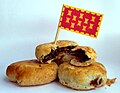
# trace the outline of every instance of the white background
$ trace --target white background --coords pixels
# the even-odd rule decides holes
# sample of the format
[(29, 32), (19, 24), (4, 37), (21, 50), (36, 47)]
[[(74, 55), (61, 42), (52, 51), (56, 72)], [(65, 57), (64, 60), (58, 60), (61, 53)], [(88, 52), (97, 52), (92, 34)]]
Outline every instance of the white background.
[[(56, 93), (74, 93), (72, 92), (81, 93), (119, 93), (120, 83), (120, 40), (120, 27), (120, 10), (119, 12), (120, 6), (120, 1), (118, 0), (0, 0), (0, 73), (1, 71), (0, 78), (0, 93)], [(35, 53), (35, 47), (40, 44), (48, 42), (54, 41), (55, 36), (57, 27), (59, 20), (62, 7), (63, 4), (67, 4), (73, 6), (74, 6), (85, 9), (90, 10), (104, 14), (104, 16), (101, 27), (99, 33), (98, 38), (96, 39), (86, 36), (63, 30), (61, 30), (59, 35), (59, 39), (67, 39), (72, 40), (77, 42), (81, 45), (87, 45), (93, 47), (96, 51), (98, 55), (97, 61), (98, 61), (104, 64), (108, 72), (108, 77), (110, 78), (117, 77), (117, 82), (110, 87), (106, 86), (95, 90), (89, 91), (77, 91), (66, 88), (62, 86), (57, 82), (54, 82), (50, 84), (42, 86), (30, 87), (20, 87), (15, 84), (8, 81), (8, 79), (5, 74), (7, 66), (12, 63), (18, 61), (27, 59), (31, 59), (35, 58), (34, 51)]]

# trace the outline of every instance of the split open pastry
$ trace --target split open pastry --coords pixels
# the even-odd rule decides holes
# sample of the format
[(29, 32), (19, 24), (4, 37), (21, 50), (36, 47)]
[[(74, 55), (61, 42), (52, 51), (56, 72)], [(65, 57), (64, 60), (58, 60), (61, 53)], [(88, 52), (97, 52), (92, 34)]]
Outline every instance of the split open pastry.
[(94, 63), (97, 56), (95, 55), (97, 55), (94, 49), (88, 46), (79, 46), (76, 42), (72, 41), (64, 40), (59, 40), (58, 42), (57, 40), (56, 46), (53, 42), (51, 43), (47, 43), (39, 45), (36, 47), (35, 54), (38, 60), (42, 63), (51, 63), (53, 61), (60, 64), (58, 64), (58, 65), (67, 61), (67, 62), (69, 61), (72, 65), (79, 66), (87, 66)]
[(68, 40), (58, 40), (55, 45), (54, 42), (47, 43), (43, 44), (41, 44), (36, 47), (35, 54), (38, 60), (42, 63), (50, 63), (54, 60), (60, 61), (61, 58), (67, 53), (69, 53), (71, 49), (75, 48), (75, 47), (79, 45), (76, 43), (76, 42)]

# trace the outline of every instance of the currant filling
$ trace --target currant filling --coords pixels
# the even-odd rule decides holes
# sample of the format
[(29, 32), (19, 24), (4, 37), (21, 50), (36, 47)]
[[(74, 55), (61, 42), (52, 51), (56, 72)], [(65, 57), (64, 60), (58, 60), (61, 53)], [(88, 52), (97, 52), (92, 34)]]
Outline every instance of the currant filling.
[(46, 55), (42, 61), (45, 63), (49, 60), (56, 58), (58, 55), (66, 53), (67, 54), (71, 52), (71, 49), (75, 48), (77, 46), (69, 46), (65, 47), (58, 48), (55, 50), (51, 50), (50, 54)]
[(51, 50), (50, 54), (46, 55), (42, 61), (45, 63), (49, 60), (54, 59), (58, 56), (62, 56), (61, 57), (65, 55), (65, 54), (69, 54), (70, 55), (75, 56), (75, 57), (78, 61), (82, 63), (90, 59), (91, 58), (87, 58), (89, 57), (85, 54), (85, 51), (81, 49), (78, 49), (74, 51), (71, 50), (77, 46), (68, 46), (66, 47), (57, 48), (56, 50)]
[(90, 59), (90, 57), (89, 59), (87, 55), (86, 55), (84, 50), (80, 49), (77, 49), (79, 50), (72, 51), (70, 54), (76, 57), (77, 60), (82, 63)]
[(90, 85), (92, 85), (96, 87), (102, 83), (102, 77), (101, 79), (97, 78), (95, 79), (90, 82)]

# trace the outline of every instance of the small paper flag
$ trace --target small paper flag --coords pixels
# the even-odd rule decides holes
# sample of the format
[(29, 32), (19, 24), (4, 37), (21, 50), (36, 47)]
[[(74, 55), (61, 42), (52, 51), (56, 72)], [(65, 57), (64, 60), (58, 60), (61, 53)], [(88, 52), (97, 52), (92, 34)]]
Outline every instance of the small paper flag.
[(79, 33), (85, 35), (90, 36), (96, 38), (97, 38), (101, 23), (103, 15), (103, 14), (98, 13), (82, 9), (66, 5), (63, 5), (63, 6), (60, 19), (58, 27), (62, 29), (64, 29), (70, 31)]

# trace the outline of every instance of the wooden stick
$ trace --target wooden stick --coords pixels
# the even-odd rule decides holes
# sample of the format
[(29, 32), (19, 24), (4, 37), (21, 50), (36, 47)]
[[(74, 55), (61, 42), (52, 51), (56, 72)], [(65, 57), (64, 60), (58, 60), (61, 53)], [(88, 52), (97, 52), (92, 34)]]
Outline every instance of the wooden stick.
[(55, 45), (56, 43), (57, 42), (60, 30), (59, 26), (57, 29), (57, 30), (54, 42)]
[(60, 30), (60, 28), (59, 27), (62, 14), (64, 4), (63, 3), (62, 10), (60, 16), (60, 17), (57, 30), (54, 42), (55, 45), (56, 43), (57, 42)]

